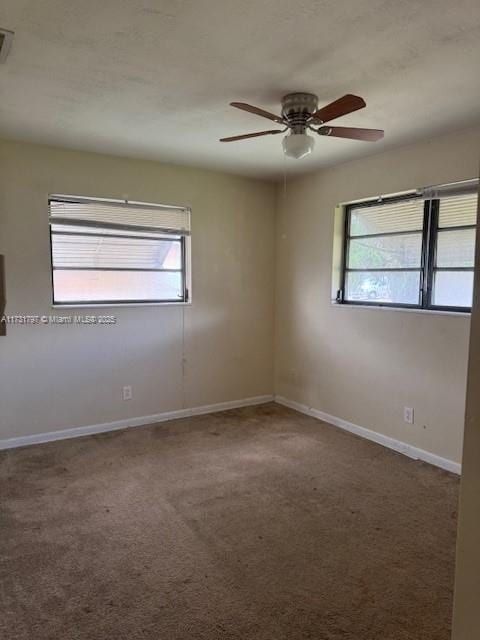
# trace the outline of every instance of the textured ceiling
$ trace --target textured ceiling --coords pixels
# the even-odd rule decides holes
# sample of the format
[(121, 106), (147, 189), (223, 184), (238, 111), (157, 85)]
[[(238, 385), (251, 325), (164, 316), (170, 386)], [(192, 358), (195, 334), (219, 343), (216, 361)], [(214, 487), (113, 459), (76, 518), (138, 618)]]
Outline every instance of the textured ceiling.
[[(261, 177), (281, 176), (285, 166), (290, 171), (306, 171), (409, 142), (442, 131), (460, 129), (480, 121), (480, 4), (474, 0), (118, 0), (1, 0), (0, 26), (17, 32), (9, 58), (0, 68), (0, 135), (67, 147), (209, 167)], [(281, 96), (292, 91), (317, 92), (322, 105), (348, 92), (364, 96), (368, 108), (335, 121), (340, 125), (385, 128), (385, 141), (375, 144), (317, 137), (314, 156), (298, 161), (283, 158), (280, 135), (229, 144), (218, 143), (218, 137), (271, 128), (272, 123), (228, 106), (231, 100), (245, 101), (278, 112)]]

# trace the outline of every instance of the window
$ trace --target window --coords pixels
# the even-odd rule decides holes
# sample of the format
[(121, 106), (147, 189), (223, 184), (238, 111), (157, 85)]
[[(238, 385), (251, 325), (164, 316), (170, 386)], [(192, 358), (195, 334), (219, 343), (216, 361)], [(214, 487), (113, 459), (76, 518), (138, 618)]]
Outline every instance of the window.
[(343, 278), (337, 301), (341, 303), (446, 310), (469, 311), (472, 303), (476, 224), (477, 214), (477, 195), (471, 188), (469, 193), (459, 191), (458, 195), (438, 195), (431, 198), (415, 194), (347, 205), (346, 211)]
[(139, 203), (59, 196), (52, 196), (49, 201), (52, 266), (53, 304), (77, 305), (185, 302), (189, 299), (190, 212), (187, 208)]
[(460, 197), (449, 197), (434, 201), (435, 205), (432, 212), (436, 234), (433, 267), (432, 306), (453, 307), (471, 308), (472, 302), (475, 252), (475, 241), (477, 210), (477, 199), (475, 195)]

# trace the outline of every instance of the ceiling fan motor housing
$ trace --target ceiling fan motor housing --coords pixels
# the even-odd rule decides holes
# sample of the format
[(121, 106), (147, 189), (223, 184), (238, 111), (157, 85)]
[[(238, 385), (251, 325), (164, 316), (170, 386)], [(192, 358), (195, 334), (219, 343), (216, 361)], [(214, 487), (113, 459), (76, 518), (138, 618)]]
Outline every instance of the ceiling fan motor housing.
[(306, 129), (307, 123), (312, 114), (318, 110), (318, 97), (310, 93), (292, 93), (283, 97), (282, 102), (282, 116), (292, 128), (292, 133), (304, 133)]

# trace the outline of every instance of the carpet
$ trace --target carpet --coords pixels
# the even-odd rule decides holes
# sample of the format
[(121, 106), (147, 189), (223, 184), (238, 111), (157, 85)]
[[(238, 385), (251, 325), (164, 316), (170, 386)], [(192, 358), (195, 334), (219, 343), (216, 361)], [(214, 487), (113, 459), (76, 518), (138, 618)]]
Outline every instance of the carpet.
[(0, 534), (0, 635), (3, 640), (329, 640), (448, 640), (450, 636), (458, 489), (457, 476), (403, 456), (279, 405), (269, 404), (165, 422), (161, 424), (0, 452), (1, 529)]

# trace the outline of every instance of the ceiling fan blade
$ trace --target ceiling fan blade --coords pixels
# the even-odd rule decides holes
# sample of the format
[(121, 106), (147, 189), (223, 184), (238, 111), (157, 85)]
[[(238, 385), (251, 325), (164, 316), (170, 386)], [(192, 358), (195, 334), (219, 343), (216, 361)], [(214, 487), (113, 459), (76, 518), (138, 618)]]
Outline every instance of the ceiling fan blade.
[(321, 135), (343, 138), (366, 141), (371, 141), (373, 142), (382, 139), (384, 136), (384, 130), (359, 128), (339, 127), (332, 127), (326, 126), (318, 128), (317, 132)]
[(361, 97), (350, 94), (348, 94), (316, 111), (312, 116), (312, 118), (323, 123), (327, 122), (365, 107), (366, 105), (365, 101)]
[(253, 114), (261, 116), (269, 119), (281, 124), (285, 123), (284, 122), (283, 118), (257, 107), (241, 102), (231, 102), (230, 105)]
[(228, 142), (235, 141), (267, 135), (283, 133), (285, 131), (277, 129), (278, 130), (269, 130), (265, 131), (246, 134), (229, 137), (220, 139), (221, 142)]

